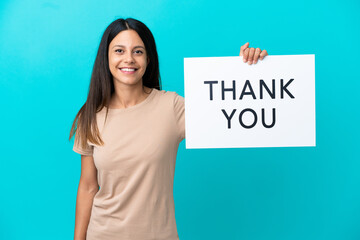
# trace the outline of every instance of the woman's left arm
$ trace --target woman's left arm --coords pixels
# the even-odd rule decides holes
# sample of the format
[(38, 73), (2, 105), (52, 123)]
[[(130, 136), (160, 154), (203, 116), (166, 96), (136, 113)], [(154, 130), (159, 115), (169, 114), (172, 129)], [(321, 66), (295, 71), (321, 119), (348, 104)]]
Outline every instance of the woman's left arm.
[(249, 48), (249, 42), (246, 42), (240, 49), (240, 56), (243, 56), (243, 60), (245, 64), (246, 62), (250, 65), (252, 64), (256, 64), (259, 58), (261, 59), (259, 60), (263, 60), (265, 56), (269, 55), (268, 54), (266, 50), (262, 50), (259, 48)]

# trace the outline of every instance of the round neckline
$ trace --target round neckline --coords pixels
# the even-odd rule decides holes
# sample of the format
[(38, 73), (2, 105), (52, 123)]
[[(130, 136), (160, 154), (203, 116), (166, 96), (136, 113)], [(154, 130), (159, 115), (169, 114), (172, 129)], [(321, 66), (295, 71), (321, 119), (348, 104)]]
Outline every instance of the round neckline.
[(138, 108), (144, 105), (148, 102), (149, 102), (151, 98), (155, 95), (155, 91), (158, 89), (152, 88), (152, 89), (149, 95), (142, 101), (141, 102), (129, 107), (125, 108), (110, 108), (104, 107), (107, 108), (109, 112), (121, 112), (130, 111)]

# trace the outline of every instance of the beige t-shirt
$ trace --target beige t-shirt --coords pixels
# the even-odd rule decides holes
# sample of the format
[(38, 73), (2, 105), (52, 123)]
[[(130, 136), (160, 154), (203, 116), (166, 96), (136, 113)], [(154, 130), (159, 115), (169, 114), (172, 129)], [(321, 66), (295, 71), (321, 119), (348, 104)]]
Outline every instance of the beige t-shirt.
[(149, 96), (143, 101), (136, 105), (123, 109), (109, 109), (108, 116), (104, 126), (106, 108), (104, 107), (97, 115), (97, 122), (101, 137), (105, 144), (100, 146), (89, 143), (86, 149), (81, 149), (75, 142), (73, 148), (75, 152), (84, 155), (93, 155), (95, 165), (97, 169), (97, 176), (100, 189), (94, 197), (90, 220), (87, 231), (87, 240), (175, 240), (179, 239), (176, 226), (173, 193), (173, 185), (176, 157), (179, 144), (185, 137), (184, 98), (173, 92), (153, 89)]

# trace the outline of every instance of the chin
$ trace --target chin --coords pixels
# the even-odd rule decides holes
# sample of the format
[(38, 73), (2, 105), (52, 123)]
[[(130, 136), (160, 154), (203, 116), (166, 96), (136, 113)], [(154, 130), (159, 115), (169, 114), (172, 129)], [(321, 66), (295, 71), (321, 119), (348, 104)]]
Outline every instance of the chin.
[(117, 82), (123, 85), (135, 86), (141, 84), (141, 81), (137, 81), (125, 80), (116, 80)]

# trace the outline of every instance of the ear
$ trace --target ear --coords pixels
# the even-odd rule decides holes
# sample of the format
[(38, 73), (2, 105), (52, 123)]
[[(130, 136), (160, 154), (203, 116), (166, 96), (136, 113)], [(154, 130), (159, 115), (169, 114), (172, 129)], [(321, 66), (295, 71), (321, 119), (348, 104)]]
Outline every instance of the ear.
[(147, 64), (149, 64), (150, 60), (148, 56), (147, 59)]

